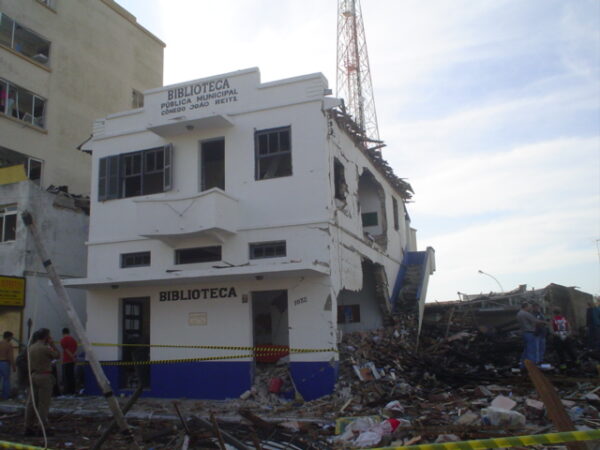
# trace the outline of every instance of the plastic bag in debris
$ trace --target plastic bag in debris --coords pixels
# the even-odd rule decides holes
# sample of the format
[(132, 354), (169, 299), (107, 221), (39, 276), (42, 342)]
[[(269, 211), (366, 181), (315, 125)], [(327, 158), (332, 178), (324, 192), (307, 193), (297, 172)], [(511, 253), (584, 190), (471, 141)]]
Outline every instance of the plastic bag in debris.
[(340, 441), (349, 442), (353, 440), (356, 434), (364, 432), (369, 430), (379, 423), (371, 417), (360, 417), (348, 424), (345, 429), (344, 432), (335, 438), (335, 441)]
[(371, 416), (358, 419), (347, 426), (343, 434), (334, 439), (340, 441), (351, 443), (353, 446), (362, 448), (377, 445), (382, 440), (383, 436), (391, 435), (401, 422), (395, 419), (387, 419), (378, 424)]
[(383, 410), (383, 414), (389, 417), (399, 417), (403, 412), (404, 414), (404, 408), (398, 400), (395, 400), (390, 402), (385, 406)]
[(482, 422), (483, 424), (495, 426), (524, 426), (526, 422), (525, 416), (516, 411), (492, 407), (481, 409)]

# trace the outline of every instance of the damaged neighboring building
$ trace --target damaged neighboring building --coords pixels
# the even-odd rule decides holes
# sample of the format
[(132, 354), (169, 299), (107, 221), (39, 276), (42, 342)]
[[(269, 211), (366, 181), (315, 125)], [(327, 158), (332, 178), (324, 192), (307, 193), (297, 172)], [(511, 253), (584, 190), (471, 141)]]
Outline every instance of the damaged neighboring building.
[(558, 307), (568, 320), (573, 330), (579, 332), (586, 327), (586, 310), (589, 303), (593, 301), (593, 295), (580, 291), (574, 287), (567, 287), (553, 283), (541, 289), (527, 289), (527, 285), (521, 285), (515, 289), (507, 292), (482, 294), (459, 294), (462, 300), (456, 301), (427, 303), (425, 310), (424, 322), (429, 323), (441, 323), (445, 324), (454, 322), (474, 325), (487, 332), (499, 332), (517, 330), (518, 326), (515, 316), (525, 301), (539, 304), (546, 317), (551, 317), (553, 308)]
[[(85, 243), (88, 234), (89, 212), (90, 156), (76, 148), (90, 136), (91, 121), (112, 111), (139, 107), (143, 102), (142, 90), (162, 85), (163, 43), (137, 24), (135, 18), (111, 0), (0, 0), (0, 333), (10, 329), (18, 340), (27, 340), (32, 327), (48, 327), (56, 338), (60, 336), (61, 328), (69, 325), (69, 321), (59, 305), (52, 300), (55, 295), (20, 215), (25, 209), (32, 213), (44, 242), (57, 270), (63, 278), (85, 277), (87, 254)], [(79, 290), (70, 290), (72, 300), (81, 318), (85, 321), (85, 295)]]
[[(145, 105), (141, 109), (110, 115), (95, 123), (93, 136), (87, 147), (92, 153), (92, 209), (88, 247), (89, 271), (85, 279), (67, 281), (69, 286), (87, 289), (88, 331), (91, 341), (111, 344), (97, 349), (115, 391), (128, 391), (142, 383), (151, 397), (235, 398), (251, 388), (257, 364), (273, 361), (289, 350), (289, 369), (296, 387), (307, 400), (331, 393), (336, 382), (339, 359), (337, 345), (341, 331), (374, 329), (391, 320), (395, 306), (416, 310), (425, 300), (428, 278), (434, 267), (433, 249), (417, 253), (415, 233), (405, 207), (412, 191), (406, 182), (396, 177), (376, 149), (367, 149), (364, 138), (350, 118), (342, 112), (341, 99), (331, 98), (326, 79), (319, 73), (263, 83), (258, 68), (253, 68), (145, 91)], [(123, 360), (151, 360), (141, 371), (108, 363)], [(87, 392), (98, 392), (91, 383)]]

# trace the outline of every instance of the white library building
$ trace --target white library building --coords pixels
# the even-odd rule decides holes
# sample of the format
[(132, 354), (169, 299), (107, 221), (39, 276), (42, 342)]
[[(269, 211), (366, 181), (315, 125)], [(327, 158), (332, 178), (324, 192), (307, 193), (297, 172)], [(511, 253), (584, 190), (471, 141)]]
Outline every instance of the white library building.
[[(271, 363), (285, 354), (295, 386), (307, 401), (328, 394), (335, 388), (339, 362), (337, 347), (342, 332), (375, 329), (388, 323), (399, 304), (409, 303), (422, 310), (429, 276), (435, 269), (434, 250), (416, 251), (416, 232), (411, 226), (405, 203), (410, 197), (410, 185), (395, 175), (375, 147), (370, 149), (352, 119), (345, 113), (342, 100), (332, 97), (325, 77), (319, 73), (261, 84), (259, 69), (253, 68), (145, 91), (143, 107), (107, 116), (94, 124), (93, 135), (85, 148), (93, 155), (87, 277), (65, 281), (65, 285), (87, 290), (87, 331), (91, 341), (110, 345), (95, 347), (101, 361), (152, 361), (136, 372), (135, 366), (105, 365), (105, 370), (117, 393), (143, 383), (152, 397), (235, 398), (251, 388), (257, 365)], [(260, 353), (264, 348), (277, 348), (278, 353)], [(87, 392), (95, 392), (91, 381)]]

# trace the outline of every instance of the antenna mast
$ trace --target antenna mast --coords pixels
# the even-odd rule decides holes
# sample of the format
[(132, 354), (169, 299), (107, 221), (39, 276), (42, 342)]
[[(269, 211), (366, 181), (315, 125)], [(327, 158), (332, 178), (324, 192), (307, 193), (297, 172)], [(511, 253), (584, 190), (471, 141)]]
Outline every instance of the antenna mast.
[(337, 57), (336, 96), (345, 99), (347, 111), (362, 130), (369, 141), (380, 142), (374, 98), (362, 15), (359, 0), (338, 0), (337, 45)]

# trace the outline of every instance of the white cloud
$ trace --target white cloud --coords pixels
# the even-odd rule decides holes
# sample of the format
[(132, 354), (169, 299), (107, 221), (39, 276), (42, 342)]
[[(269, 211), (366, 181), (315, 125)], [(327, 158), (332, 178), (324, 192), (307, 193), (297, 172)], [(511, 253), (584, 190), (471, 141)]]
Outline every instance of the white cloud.
[(421, 214), (446, 217), (468, 217), (482, 214), (512, 211), (522, 212), (548, 210), (558, 207), (570, 207), (577, 198), (597, 198), (597, 180), (600, 161), (597, 138), (572, 138), (515, 147), (508, 151), (454, 157), (432, 165), (432, 171), (418, 180), (417, 193), (417, 202), (411, 206), (411, 213), (417, 217)]

